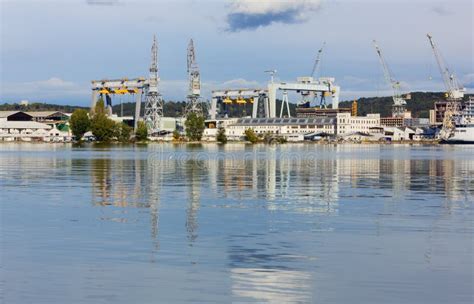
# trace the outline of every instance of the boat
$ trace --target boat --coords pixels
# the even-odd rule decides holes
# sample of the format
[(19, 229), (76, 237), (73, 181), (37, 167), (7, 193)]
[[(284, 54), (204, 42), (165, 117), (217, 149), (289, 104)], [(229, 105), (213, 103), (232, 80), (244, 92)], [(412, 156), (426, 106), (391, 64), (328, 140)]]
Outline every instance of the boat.
[(454, 127), (449, 133), (442, 141), (442, 143), (451, 144), (474, 144), (474, 97), (470, 96), (466, 102), (460, 114), (454, 116)]

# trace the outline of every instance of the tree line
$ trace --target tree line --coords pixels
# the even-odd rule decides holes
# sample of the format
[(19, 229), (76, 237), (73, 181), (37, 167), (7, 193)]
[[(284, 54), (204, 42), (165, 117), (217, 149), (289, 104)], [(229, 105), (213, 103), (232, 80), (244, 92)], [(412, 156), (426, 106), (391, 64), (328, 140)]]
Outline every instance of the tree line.
[[(100, 142), (109, 142), (113, 140), (121, 142), (130, 142), (132, 139), (133, 128), (122, 122), (116, 122), (107, 117), (103, 99), (99, 99), (93, 113), (89, 115), (89, 111), (85, 109), (76, 109), (71, 116), (69, 123), (72, 133), (76, 139), (76, 140), (81, 141), (85, 133), (91, 131), (96, 140)], [(147, 128), (144, 122), (140, 121), (135, 132), (135, 140), (140, 141), (146, 140), (148, 136)]]

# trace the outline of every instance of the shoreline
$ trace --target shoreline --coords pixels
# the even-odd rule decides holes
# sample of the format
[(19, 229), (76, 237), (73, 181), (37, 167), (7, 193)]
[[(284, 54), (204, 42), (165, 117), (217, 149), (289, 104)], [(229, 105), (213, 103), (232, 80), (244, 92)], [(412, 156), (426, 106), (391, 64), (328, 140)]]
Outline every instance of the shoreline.
[[(331, 142), (323, 141), (325, 142), (317, 141), (300, 141), (280, 143), (268, 143), (262, 142), (252, 143), (245, 141), (229, 141), (225, 144), (214, 141), (174, 141), (152, 140), (142, 142), (118, 142), (114, 141), (108, 142), (55, 142), (33, 141), (0, 141), (0, 145), (5, 144), (36, 144), (40, 145), (63, 144), (70, 144), (78, 146), (85, 145), (137, 145), (160, 144), (189, 145), (199, 145), (197, 144), (206, 145), (223, 145), (221, 146), (230, 145), (266, 145), (270, 146), (281, 145), (308, 144), (309, 145), (381, 145), (392, 145), (396, 144), (413, 145), (453, 145), (455, 144), (443, 143), (439, 140), (423, 141), (391, 141), (387, 142), (369, 141), (363, 141), (359, 142), (353, 141), (337, 141)], [(464, 143), (456, 143), (456, 145), (461, 145)], [(465, 144), (469, 146), (469, 143)]]

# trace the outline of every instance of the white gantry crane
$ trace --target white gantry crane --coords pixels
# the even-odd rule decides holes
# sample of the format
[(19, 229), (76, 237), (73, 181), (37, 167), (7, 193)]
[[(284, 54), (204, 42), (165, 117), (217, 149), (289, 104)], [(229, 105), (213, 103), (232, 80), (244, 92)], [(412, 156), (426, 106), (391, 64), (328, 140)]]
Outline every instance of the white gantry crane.
[(196, 61), (194, 45), (193, 40), (191, 39), (188, 46), (187, 55), (187, 69), (189, 85), (188, 91), (187, 100), (185, 111), (185, 115), (192, 112), (199, 115), (203, 115), (203, 111), (200, 98), (201, 98), (201, 86), (200, 73), (199, 68)]
[(392, 110), (392, 117), (403, 117), (406, 110), (406, 100), (401, 96), (400, 81), (395, 80), (383, 56), (381, 49), (377, 44), (376, 40), (373, 40), (373, 43), (379, 58), (383, 71), (385, 79), (390, 86), (392, 90), (392, 97), (393, 101)]
[(429, 33), (427, 36), (429, 41), (435, 57), (446, 89), (446, 93), (445, 95), (447, 99), (446, 107), (444, 116), (442, 129), (440, 133), (441, 138), (445, 139), (449, 138), (453, 134), (455, 126), (455, 117), (460, 113), (461, 109), (461, 102), (465, 92), (465, 88), (463, 88), (454, 74), (447, 66), (433, 40), (433, 38)]
[(151, 52), (151, 60), (150, 73), (148, 81), (149, 86), (146, 94), (145, 107), (145, 112), (144, 119), (150, 134), (155, 134), (160, 131), (161, 123), (161, 119), (163, 116), (163, 100), (161, 95), (158, 89), (159, 80), (158, 71), (158, 47), (156, 39), (156, 36), (154, 36), (153, 41)]

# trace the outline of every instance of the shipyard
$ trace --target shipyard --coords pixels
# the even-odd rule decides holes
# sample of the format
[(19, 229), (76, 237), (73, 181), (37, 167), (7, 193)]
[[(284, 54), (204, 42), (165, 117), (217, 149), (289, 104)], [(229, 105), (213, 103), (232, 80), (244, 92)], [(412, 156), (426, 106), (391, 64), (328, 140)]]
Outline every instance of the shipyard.
[[(186, 102), (182, 105), (181, 116), (167, 117), (164, 113), (165, 101), (160, 90), (160, 77), (158, 67), (158, 42), (154, 36), (151, 51), (151, 61), (148, 77), (91, 80), (91, 102), (89, 110), (89, 117), (93, 116), (99, 100), (107, 117), (117, 123), (126, 125), (137, 130), (140, 121), (146, 126), (147, 132), (145, 138), (154, 141), (194, 141), (217, 142), (219, 130), (228, 141), (249, 142), (246, 132), (252, 131), (258, 139), (253, 142), (301, 142), (306, 141), (326, 143), (363, 142), (388, 143), (392, 142), (473, 143), (472, 129), (464, 126), (472, 126), (474, 97), (465, 94), (465, 90), (445, 62), (431, 35), (426, 34), (445, 85), (444, 100), (433, 103), (433, 109), (429, 109), (429, 118), (412, 117), (412, 113), (407, 110), (407, 100), (411, 100), (411, 92), (402, 93), (401, 82), (395, 78), (379, 46), (374, 39), (373, 44), (382, 69), (384, 78), (392, 93), (391, 116), (383, 117), (374, 108), (372, 113), (359, 115), (357, 99), (353, 101), (348, 108), (339, 106), (341, 89), (334, 77), (324, 77), (318, 74), (324, 51), (325, 42), (317, 52), (310, 75), (298, 77), (293, 81), (276, 81), (277, 70), (265, 70), (270, 77), (267, 87), (251, 88), (230, 88), (213, 90), (208, 101), (201, 94), (201, 72), (198, 66), (193, 39), (189, 41), (187, 52), (187, 80), (188, 84)], [(89, 141), (100, 140), (88, 129), (80, 139), (70, 131), (69, 120), (73, 113), (17, 111), (0, 111), (0, 140), (5, 141), (68, 142), (85, 139)], [(190, 113), (205, 118), (199, 136), (195, 138), (186, 137), (186, 120)], [(125, 95), (132, 102), (134, 111), (131, 116), (124, 116), (122, 99)], [(113, 105), (119, 100), (120, 111), (113, 112)], [(118, 139), (112, 135), (106, 141)], [(294, 106), (291, 112), (290, 103)], [(133, 140), (132, 132), (129, 139)]]

